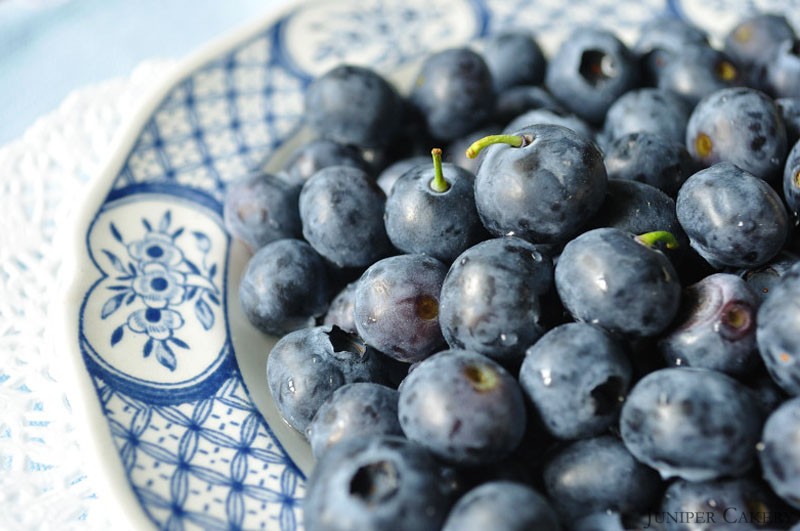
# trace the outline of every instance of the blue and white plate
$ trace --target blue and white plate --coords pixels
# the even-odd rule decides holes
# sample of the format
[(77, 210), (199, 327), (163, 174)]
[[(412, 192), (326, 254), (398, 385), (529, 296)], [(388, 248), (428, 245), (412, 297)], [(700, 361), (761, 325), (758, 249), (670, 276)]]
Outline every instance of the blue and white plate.
[[(754, 9), (753, 1), (595, 0), (566, 3), (554, 0), (343, 0), (302, 4), (245, 28), (190, 60), (133, 121), (79, 215), (68, 270), (63, 343), (75, 372), (75, 396), (82, 399), (91, 436), (86, 448), (95, 453), (109, 492), (103, 492), (134, 526), (173, 529), (298, 529), (303, 526), (300, 503), (311, 461), (306, 443), (277, 416), (265, 384), (265, 359), (274, 341), (253, 330), (241, 314), (235, 292), (248, 252), (225, 234), (222, 222), (222, 199), (227, 183), (285, 150), (301, 129), (304, 91), (312, 78), (340, 62), (371, 65), (402, 84), (402, 68), (431, 50), (468, 43), (501, 29), (514, 27), (531, 29), (550, 53), (573, 26), (587, 24), (612, 28), (630, 42), (642, 22), (662, 12), (688, 18), (718, 36), (729, 29), (737, 17)], [(786, 0), (755, 2), (762, 8), (787, 8)]]

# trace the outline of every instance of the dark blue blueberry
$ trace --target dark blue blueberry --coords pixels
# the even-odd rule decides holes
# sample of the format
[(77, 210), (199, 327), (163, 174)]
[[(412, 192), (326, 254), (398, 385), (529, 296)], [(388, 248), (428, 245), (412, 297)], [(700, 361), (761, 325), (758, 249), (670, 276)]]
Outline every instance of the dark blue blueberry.
[(549, 91), (569, 110), (590, 123), (601, 125), (608, 109), (618, 97), (637, 86), (638, 80), (638, 66), (635, 55), (612, 33), (606, 30), (589, 27), (580, 27), (564, 40), (549, 63), (546, 76), (546, 85)]
[[(242, 241), (254, 252), (267, 244), (279, 239), (301, 237), (301, 224), (298, 207), (300, 186), (289, 184), (280, 178), (267, 173), (255, 172), (229, 183), (226, 190), (223, 209), (225, 228), (233, 237)], [(154, 258), (158, 257), (150, 254)]]
[(790, 211), (796, 219), (800, 219), (800, 140), (791, 149), (787, 158), (783, 172), (782, 181), (784, 196), (787, 205)]
[(392, 252), (391, 244), (386, 234), (383, 219), (385, 204), (385, 194), (363, 170), (346, 166), (334, 166), (320, 170), (306, 182), (300, 194), (299, 205), (304, 237), (318, 253), (338, 267), (365, 267)]
[(772, 378), (788, 393), (794, 396), (800, 395), (800, 266), (795, 265), (773, 288), (759, 309), (757, 317), (757, 340), (760, 354)]
[(777, 193), (764, 181), (728, 162), (722, 162), (692, 175), (679, 191), (676, 202), (676, 209), (678, 220), (689, 238), (692, 246), (708, 263), (715, 267), (751, 268), (763, 265), (776, 256), (786, 241), (789, 229), (788, 215)]
[(788, 398), (788, 396), (768, 373), (763, 365), (746, 377), (745, 383), (751, 391), (753, 395), (764, 411), (772, 411)]
[(579, 134), (587, 140), (593, 139), (595, 135), (592, 127), (583, 120), (575, 115), (561, 110), (546, 108), (540, 108), (527, 111), (517, 116), (505, 127), (504, 131), (509, 134), (514, 133), (528, 127), (543, 124), (559, 125), (567, 128)]
[(433, 457), (419, 445), (399, 437), (378, 436), (351, 439), (330, 449), (318, 462), (308, 480), (306, 494), (303, 504), (305, 530), (310, 531), (430, 531), (439, 531), (451, 506), (450, 496), (441, 485), (440, 467)]
[(765, 300), (773, 288), (798, 260), (797, 256), (786, 251), (781, 251), (775, 258), (763, 266), (753, 269), (744, 270), (739, 273), (751, 288), (758, 299), (759, 304)]
[(786, 133), (781, 116), (773, 100), (761, 92), (750, 88), (740, 87), (720, 90), (710, 94), (697, 104), (690, 117), (686, 133), (686, 147), (690, 154), (703, 165), (709, 166), (722, 161), (729, 162), (750, 173), (767, 181), (776, 182), (780, 178), (787, 152)]
[(566, 113), (561, 104), (543, 87), (536, 85), (525, 85), (512, 87), (498, 93), (494, 114), (494, 119), (501, 123), (508, 123), (513, 119), (528, 111), (539, 109), (546, 109), (558, 112)]
[(335, 325), (348, 332), (353, 333), (357, 332), (355, 324), (354, 311), (354, 300), (355, 296), (356, 282), (351, 282), (344, 287), (332, 300), (326, 313), (323, 319), (323, 324), (328, 325)]
[(618, 179), (638, 181), (651, 185), (661, 190), (671, 197), (675, 197), (683, 184), (698, 168), (682, 142), (677, 142), (656, 134), (644, 132), (626, 134), (611, 142), (605, 152), (605, 163), (609, 179)]
[(495, 96), (492, 77), (488, 67), (481, 56), (468, 48), (452, 48), (428, 55), (422, 65), (411, 92), (410, 99), (426, 121), (429, 133), (436, 139), (444, 141), (453, 140), (467, 134), (481, 126), (490, 116), (495, 104)]
[(569, 129), (555, 125), (537, 125), (518, 130), (512, 135), (522, 140), (522, 147), (513, 147), (505, 143), (487, 146), (485, 157), (476, 175), (475, 186), (475, 201), (482, 223), (495, 236), (514, 235), (536, 243), (555, 243), (565, 241), (580, 231), (582, 227), (599, 209), (605, 197), (607, 178), (601, 152), (592, 141)]
[(433, 355), (420, 363), (407, 377), (400, 388), (399, 413), (400, 423), (406, 436), (426, 448), (439, 458), (454, 464), (479, 465), (498, 461), (507, 456), (519, 445), (524, 435), (526, 422), (525, 404), (521, 388), (515, 378), (490, 358), (465, 350), (446, 350)]
[(622, 345), (605, 331), (592, 325), (581, 323), (568, 323), (552, 329), (528, 349), (519, 374), (519, 380), (528, 398), (532, 402), (547, 430), (556, 437), (562, 439), (576, 439), (599, 435), (616, 422), (618, 413), (631, 382), (632, 369)]
[(793, 146), (800, 138), (800, 96), (793, 98), (778, 98), (774, 100), (777, 107), (781, 115), (787, 134), (787, 146)]
[(439, 318), (444, 336), (450, 347), (468, 349), (490, 357), (504, 364), (515, 364), (520, 361), (526, 349), (543, 334), (541, 297), (553, 287), (553, 269), (552, 260), (527, 241), (513, 237), (503, 237), (482, 242), (467, 250), (454, 261), (442, 285)]
[[(396, 181), (386, 202), (384, 218), (387, 235), (394, 246), (405, 253), (416, 254), (427, 254), (448, 264), (483, 235), (483, 229), (475, 206), (474, 195), (474, 174), (460, 167), (449, 163), (442, 164), (440, 150), (434, 164), (413, 167)], [(437, 176), (437, 170), (442, 174)]]
[(686, 127), (691, 110), (688, 104), (676, 94), (672, 92), (655, 88), (643, 88), (628, 92), (618, 98), (609, 109), (604, 124), (604, 131), (612, 140), (633, 133), (649, 133), (659, 135), (667, 139), (684, 144)]
[(313, 175), (318, 171), (329, 166), (352, 166), (363, 170), (368, 173), (371, 171), (370, 165), (365, 160), (361, 150), (352, 145), (347, 145), (331, 140), (322, 138), (309, 141), (293, 151), (283, 166), (286, 179), (301, 186)]
[(508, 481), (492, 481), (479, 486), (469, 491), (458, 500), (451, 510), (442, 531), (485, 531), (490, 529), (494, 531), (559, 531), (561, 528), (558, 517), (545, 497), (526, 485)]
[(310, 84), (305, 96), (305, 118), (308, 124), (318, 136), (346, 144), (351, 144), (361, 147), (378, 147), (387, 145), (399, 130), (403, 116), (403, 101), (393, 86), (374, 70), (365, 67), (350, 65), (340, 65), (318, 77)]
[(358, 438), (367, 438), (379, 435), (388, 435), (403, 436), (397, 413), (399, 393), (395, 390), (380, 384), (369, 382), (348, 383), (334, 391), (330, 398), (321, 405), (305, 431), (314, 456), (317, 460), (332, 447), (349, 439)]
[(336, 327), (321, 326), (298, 330), (286, 335), (277, 342), (267, 358), (267, 382), (279, 412), (289, 425), (303, 434), (321, 405), (330, 398), (335, 390), (348, 383), (378, 381), (383, 375), (380, 354), (369, 347), (356, 335), (345, 332)]
[[(718, 525), (733, 524), (730, 530), (749, 529), (760, 529), (771, 524), (785, 524), (789, 522), (777, 522), (777, 517), (782, 505), (768, 487), (760, 482), (746, 478), (738, 478), (712, 481), (694, 482), (679, 480), (671, 484), (665, 492), (659, 510), (651, 517), (650, 522), (653, 527), (663, 524), (664, 531), (703, 531), (709, 529), (719, 529)], [(757, 527), (748, 527), (749, 522)]]
[(756, 445), (760, 435), (764, 412), (746, 387), (730, 377), (717, 371), (693, 368), (666, 368), (650, 373), (640, 380), (630, 392), (621, 412), (620, 431), (627, 448), (640, 461), (658, 470), (664, 478), (676, 476), (692, 481), (703, 481), (728, 476), (738, 476), (749, 470), (754, 463)]
[(655, 78), (653, 83), (660, 89), (670, 91), (677, 94), (692, 106), (696, 105), (703, 97), (720, 90), (741, 85), (744, 81), (743, 74), (733, 60), (724, 53), (707, 45), (689, 45), (677, 52), (659, 52), (650, 59), (656, 62), (656, 66), (650, 68)]
[(384, 192), (387, 197), (390, 195), (393, 185), (400, 176), (417, 166), (426, 165), (430, 164), (430, 156), (419, 155), (401, 159), (395, 162), (383, 169), (377, 178), (377, 184)]
[(571, 443), (554, 454), (545, 465), (543, 473), (546, 491), (554, 506), (565, 522), (573, 522), (588, 515), (609, 511), (620, 512), (624, 514), (641, 512), (651, 505), (660, 494), (661, 482), (657, 473), (635, 459), (618, 438), (610, 436), (601, 436)]
[(606, 199), (598, 213), (589, 223), (589, 227), (613, 227), (634, 234), (643, 234), (663, 230), (670, 232), (677, 240), (679, 245), (678, 249), (669, 249), (657, 242), (654, 247), (663, 251), (675, 264), (684, 258), (689, 246), (689, 241), (678, 221), (675, 210), (675, 201), (662, 191), (648, 184), (632, 180), (609, 179)]
[(366, 342), (390, 357), (405, 362), (421, 361), (445, 343), (439, 324), (439, 299), (443, 280), (447, 272), (447, 267), (435, 258), (423, 255), (399, 255), (378, 261), (368, 268), (359, 280), (356, 288), (354, 308), (356, 327)]
[(767, 87), (772, 95), (779, 98), (800, 98), (800, 40), (793, 39), (782, 42), (775, 53), (765, 66)]
[(800, 443), (800, 398), (795, 398), (784, 403), (777, 409), (771, 413), (765, 424), (759, 448), (759, 458), (765, 478), (776, 494), (795, 508), (800, 509)]
[(491, 35), (487, 39), (482, 51), (482, 55), (491, 73), (495, 89), (497, 93), (514, 86), (527, 85), (539, 85), (544, 79), (547, 65), (545, 57), (539, 45), (530, 34), (518, 31), (506, 31)]
[(724, 42), (724, 49), (734, 60), (748, 68), (764, 64), (770, 60), (783, 42), (794, 38), (794, 32), (790, 24), (783, 15), (768, 13), (757, 13), (740, 21), (726, 34)]
[(677, 273), (667, 257), (659, 251), (650, 248), (632, 234), (613, 228), (599, 228), (584, 233), (568, 243), (559, 258), (555, 270), (555, 284), (564, 306), (576, 320), (596, 324), (611, 331), (636, 336), (650, 336), (660, 333), (671, 323), (678, 310), (681, 289)]
[(279, 335), (313, 324), (316, 318), (324, 314), (328, 306), (328, 281), (324, 260), (304, 240), (282, 239), (271, 243), (263, 247), (250, 258), (239, 285), (239, 294), (242, 310), (251, 323), (266, 334)]
[(659, 341), (658, 348), (669, 365), (712, 369), (732, 375), (743, 375), (751, 371), (756, 365), (758, 360), (756, 340), (756, 315), (759, 304), (758, 297), (742, 278), (732, 274), (719, 273), (708, 276), (684, 290), (678, 316), (671, 327)]

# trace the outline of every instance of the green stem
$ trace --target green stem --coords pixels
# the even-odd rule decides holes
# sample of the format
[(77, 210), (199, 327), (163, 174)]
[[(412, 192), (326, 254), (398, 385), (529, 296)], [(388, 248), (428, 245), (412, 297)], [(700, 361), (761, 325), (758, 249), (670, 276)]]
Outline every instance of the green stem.
[(481, 151), (488, 146), (493, 144), (504, 143), (517, 148), (522, 147), (527, 144), (525, 137), (518, 135), (502, 134), (500, 135), (490, 135), (480, 139), (471, 144), (466, 151), (466, 156), (471, 159), (476, 158)]
[(635, 236), (638, 242), (646, 246), (651, 248), (658, 243), (664, 243), (667, 249), (673, 250), (679, 248), (679, 243), (673, 234), (667, 231), (655, 231)]
[(441, 193), (449, 190), (450, 185), (444, 178), (442, 166), (442, 150), (439, 148), (433, 148), (431, 152), (434, 168), (434, 177), (429, 184), (432, 190)]

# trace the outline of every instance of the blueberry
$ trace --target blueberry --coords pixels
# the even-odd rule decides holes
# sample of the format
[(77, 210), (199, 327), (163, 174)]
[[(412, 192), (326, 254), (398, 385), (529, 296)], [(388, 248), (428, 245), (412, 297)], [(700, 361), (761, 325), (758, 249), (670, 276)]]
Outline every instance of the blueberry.
[(634, 234), (643, 234), (661, 230), (665, 230), (674, 235), (680, 246), (676, 249), (668, 249), (657, 241), (655, 247), (665, 252), (675, 265), (684, 257), (689, 245), (689, 241), (678, 221), (675, 210), (675, 201), (657, 188), (646, 183), (632, 180), (609, 179), (607, 196), (600, 210), (588, 225), (593, 228), (602, 227), (613, 227)]
[(267, 244), (279, 239), (301, 237), (301, 224), (298, 207), (300, 187), (288, 183), (275, 175), (259, 172), (255, 172), (230, 182), (226, 189), (223, 210), (225, 227), (231, 236), (242, 241), (254, 252)]
[(792, 213), (795, 219), (800, 219), (800, 141), (794, 144), (790, 151), (785, 164), (782, 180), (782, 186), (785, 200), (790, 212)]
[(691, 106), (696, 105), (702, 98), (720, 90), (741, 85), (744, 81), (744, 75), (734, 61), (726, 54), (708, 45), (688, 45), (678, 52), (660, 52), (654, 56), (653, 60), (661, 65), (651, 69), (655, 75), (654, 84), (660, 89), (670, 91), (680, 96)]
[(722, 162), (692, 175), (679, 191), (676, 202), (677, 217), (695, 250), (715, 268), (729, 267), (750, 268), (765, 264), (779, 252), (785, 243), (789, 229), (788, 215), (777, 193), (764, 181), (728, 162)]
[(478, 128), (489, 118), (495, 104), (495, 95), (491, 73), (483, 58), (475, 52), (467, 48), (452, 48), (428, 55), (422, 64), (409, 99), (417, 108), (426, 121), (429, 133), (437, 139), (444, 141), (454, 140)]
[(771, 413), (765, 424), (759, 450), (759, 458), (763, 471), (766, 480), (778, 496), (795, 508), (800, 509), (800, 445), (796, 444), (800, 436), (800, 398), (795, 398), (784, 403), (777, 409)]
[(361, 152), (357, 147), (340, 143), (329, 139), (319, 138), (305, 143), (293, 151), (283, 166), (286, 177), (290, 182), (299, 184), (301, 186), (313, 175), (318, 171), (329, 166), (352, 166), (363, 170), (368, 173), (372, 170)]
[(618, 413), (630, 384), (632, 375), (631, 366), (621, 343), (600, 328), (585, 323), (568, 323), (552, 329), (528, 349), (520, 371), (519, 379), (527, 397), (531, 400), (545, 426), (553, 436), (563, 439), (575, 439), (599, 435), (616, 422)]
[(552, 260), (527, 241), (514, 237), (506, 237), (484, 241), (468, 249), (453, 262), (442, 285), (439, 318), (444, 336), (450, 347), (471, 350), (490, 357), (504, 364), (518, 364), (527, 348), (544, 333), (541, 297), (553, 287), (553, 269)]
[(545, 109), (557, 112), (566, 113), (562, 105), (543, 87), (536, 85), (523, 85), (511, 87), (498, 93), (494, 114), (495, 119), (501, 123), (508, 123), (513, 119), (530, 110)]
[(685, 47), (695, 45), (708, 45), (708, 37), (704, 31), (684, 19), (666, 16), (653, 18), (641, 25), (639, 37), (633, 48), (636, 53), (644, 55), (657, 50), (664, 50), (679, 53), (683, 51)]
[(677, 142), (656, 134), (644, 132), (637, 132), (618, 137), (606, 148), (605, 163), (609, 179), (620, 179), (638, 181), (654, 186), (672, 197), (676, 196), (681, 186), (696, 170), (696, 165), (682, 142)]
[(403, 252), (414, 254), (428, 254), (448, 264), (458, 255), (478, 240), (484, 232), (475, 207), (474, 194), (474, 174), (453, 164), (441, 163), (441, 150), (433, 149), (433, 163), (413, 168), (398, 178), (386, 202), (384, 220), (387, 233), (392, 244)]
[(724, 44), (725, 51), (738, 62), (747, 67), (766, 63), (774, 55), (781, 43), (794, 38), (794, 31), (784, 16), (770, 13), (758, 13), (742, 20), (731, 29), (725, 37)]
[(622, 409), (620, 421), (620, 432), (627, 448), (640, 461), (658, 470), (664, 478), (676, 476), (692, 481), (701, 481), (742, 474), (750, 469), (754, 462), (756, 445), (760, 434), (763, 412), (746, 387), (721, 372), (694, 368), (665, 368), (648, 374), (633, 387)]
[(771, 292), (774, 287), (798, 260), (797, 256), (786, 251), (782, 251), (772, 260), (763, 266), (752, 269), (744, 270), (739, 273), (751, 288), (758, 299), (759, 304), (764, 301)]
[(277, 342), (267, 358), (267, 383), (279, 411), (288, 424), (303, 434), (319, 408), (339, 388), (348, 383), (378, 381), (383, 375), (379, 353), (368, 347), (358, 336), (343, 331), (335, 327), (322, 326), (298, 330), (286, 335)]
[(491, 74), (496, 92), (498, 93), (510, 87), (522, 85), (539, 85), (544, 79), (547, 63), (544, 55), (539, 45), (531, 35), (520, 31), (506, 31), (488, 36), (482, 54)]
[(525, 406), (522, 392), (515, 378), (490, 358), (465, 350), (446, 350), (435, 354), (420, 363), (407, 377), (400, 388), (399, 413), (400, 423), (406, 436), (425, 447), (439, 458), (455, 464), (478, 465), (497, 461), (510, 454), (521, 442), (525, 429)]
[(474, 142), (499, 130), (499, 126), (490, 123), (478, 129), (456, 139), (451, 142), (444, 154), (444, 160), (462, 168), (470, 172), (474, 175), (482, 161), (483, 153), (474, 159), (467, 156), (466, 151)]
[(381, 384), (369, 382), (359, 382), (344, 385), (335, 390), (331, 396), (319, 408), (306, 429), (306, 435), (311, 447), (313, 455), (317, 459), (332, 447), (353, 438), (367, 438), (379, 435), (393, 435), (402, 437), (403, 433), (398, 418), (398, 392)]
[(571, 531), (625, 531), (629, 528), (624, 525), (620, 513), (613, 511), (602, 511), (582, 517), (572, 523), (570, 527)]
[(755, 367), (758, 360), (756, 340), (756, 314), (759, 304), (757, 296), (744, 280), (733, 274), (718, 273), (708, 276), (684, 290), (678, 317), (670, 329), (659, 341), (658, 348), (669, 365), (706, 368), (723, 372), (732, 375), (744, 375)]
[(368, 268), (359, 280), (356, 288), (354, 308), (356, 327), (366, 342), (390, 357), (406, 362), (421, 361), (444, 344), (438, 319), (439, 313), (439, 298), (442, 284), (448, 268), (435, 258), (423, 255), (399, 255), (378, 261)]
[[(636, 336), (650, 336), (660, 333), (670, 324), (677, 312), (680, 299), (680, 284), (674, 268), (667, 257), (659, 251), (650, 248), (647, 242), (651, 236), (638, 237), (615, 228), (599, 228), (584, 233), (568, 243), (560, 256), (555, 269), (555, 282), (558, 293), (565, 307), (576, 320), (596, 324), (611, 331)], [(658, 236), (658, 232), (647, 234)]]
[(495, 236), (514, 235), (536, 243), (562, 243), (579, 232), (581, 228), (600, 207), (605, 197), (607, 178), (601, 152), (592, 141), (569, 129), (555, 125), (534, 125), (500, 138), (515, 142), (518, 147), (504, 143), (490, 144), (475, 179), (475, 201), (482, 223)]
[(661, 482), (656, 472), (635, 459), (619, 439), (608, 435), (576, 441), (562, 448), (549, 459), (543, 470), (545, 486), (548, 496), (565, 522), (573, 522), (585, 516), (607, 511), (616, 511), (624, 514), (641, 512), (652, 504), (659, 496)]
[(800, 138), (800, 97), (794, 98), (778, 98), (774, 100), (777, 107), (781, 115), (787, 134), (787, 146), (793, 146)]
[(591, 27), (582, 27), (576, 29), (561, 45), (549, 63), (546, 76), (546, 86), (567, 109), (589, 122), (595, 124), (602, 124), (607, 110), (617, 98), (638, 85), (638, 67), (635, 56), (615, 35), (608, 31)]
[(642, 88), (637, 90), (633, 90), (622, 95), (609, 108), (604, 124), (604, 132), (614, 139), (633, 133), (647, 133), (656, 134), (676, 142), (685, 143), (685, 132), (691, 109), (685, 101), (672, 92), (655, 88)]
[(350, 65), (340, 65), (327, 72), (313, 81), (306, 92), (305, 99), (305, 117), (309, 126), (320, 136), (342, 143), (365, 147), (378, 147), (387, 145), (399, 130), (403, 112), (403, 101), (393, 86), (374, 70), (365, 67)]
[(249, 321), (266, 334), (279, 335), (313, 324), (316, 318), (324, 314), (328, 306), (328, 282), (324, 261), (305, 241), (293, 239), (281, 239), (264, 246), (250, 258), (240, 283), (239, 294), (242, 308)]
[(388, 529), (395, 531), (438, 531), (444, 522), (451, 504), (449, 496), (440, 485), (440, 467), (429, 453), (419, 446), (402, 438), (389, 436), (350, 439), (332, 448), (322, 456), (309, 478), (304, 503), (304, 526), (309, 531), (380, 531)]
[(765, 180), (773, 182), (778, 180), (787, 154), (786, 131), (779, 111), (773, 100), (761, 92), (750, 88), (740, 87), (715, 91), (701, 100), (691, 114), (686, 131), (686, 146), (690, 154), (706, 167), (722, 161), (733, 163), (742, 169)]
[(351, 282), (344, 287), (332, 300), (326, 313), (323, 319), (323, 324), (328, 325), (335, 325), (348, 332), (353, 333), (357, 332), (355, 324), (354, 311), (354, 303), (356, 282)]
[(783, 42), (778, 48), (775, 53), (765, 66), (766, 74), (766, 83), (769, 90), (775, 97), (792, 98), (800, 98), (800, 39), (791, 39)]
[[(748, 478), (736, 478), (712, 481), (694, 482), (679, 480), (671, 484), (666, 490), (658, 513), (651, 520), (651, 524), (664, 523), (664, 529), (670, 531), (702, 531), (711, 528), (718, 529), (717, 525), (732, 524), (732, 531), (743, 528), (748, 523), (755, 523), (760, 529), (765, 525), (787, 522), (776, 522), (781, 505), (765, 484)], [(690, 515), (696, 517), (689, 522)]]
[(800, 266), (795, 265), (790, 270), (772, 290), (760, 307), (757, 316), (758, 325), (756, 335), (760, 354), (771, 376), (785, 391), (794, 396), (800, 395)]
[(338, 267), (365, 267), (392, 252), (391, 244), (386, 233), (382, 218), (385, 206), (385, 194), (363, 170), (346, 166), (332, 166), (319, 171), (306, 182), (300, 194), (299, 205), (304, 237), (316, 251)]
[(490, 529), (497, 531), (557, 531), (561, 529), (557, 515), (543, 496), (528, 486), (510, 481), (496, 481), (483, 484), (469, 491), (458, 500), (451, 510), (442, 531), (482, 531)]

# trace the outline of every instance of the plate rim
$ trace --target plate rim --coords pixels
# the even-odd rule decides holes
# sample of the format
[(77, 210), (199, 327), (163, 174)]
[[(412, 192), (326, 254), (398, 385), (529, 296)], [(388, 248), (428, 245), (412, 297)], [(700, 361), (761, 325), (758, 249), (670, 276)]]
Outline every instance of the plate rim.
[(85, 280), (81, 266), (87, 264), (88, 252), (85, 248), (85, 235), (112, 187), (114, 178), (118, 175), (148, 122), (173, 89), (191, 75), (225, 54), (248, 42), (289, 14), (306, 6), (323, 3), (319, 0), (285, 0), (281, 5), (268, 9), (261, 15), (219, 35), (178, 60), (162, 79), (156, 82), (139, 101), (138, 105), (117, 128), (104, 161), (83, 192), (83, 196), (58, 232), (63, 259), (56, 276), (59, 288), (54, 307), (48, 318), (52, 331), (51, 340), (55, 364), (62, 378), (62, 390), (70, 402), (75, 427), (89, 477), (95, 490), (110, 507), (105, 513), (122, 516), (126, 522), (114, 522), (115, 528), (119, 525), (134, 529), (155, 529), (157, 525), (145, 512), (128, 479), (91, 377), (84, 363), (80, 347), (79, 326), (81, 302), (85, 293), (83, 286)]

